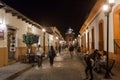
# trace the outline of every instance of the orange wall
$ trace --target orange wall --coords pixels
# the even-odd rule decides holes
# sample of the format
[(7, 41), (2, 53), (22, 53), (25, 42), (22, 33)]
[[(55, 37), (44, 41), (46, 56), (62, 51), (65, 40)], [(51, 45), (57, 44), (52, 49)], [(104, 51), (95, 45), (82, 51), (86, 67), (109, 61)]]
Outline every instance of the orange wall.
[(6, 48), (0, 48), (0, 67), (3, 66), (7, 65), (8, 63), (8, 54), (7, 50), (9, 49)]
[(111, 59), (115, 59), (115, 67), (118, 69), (120, 69), (120, 54), (115, 54), (111, 52), (110, 51), (109, 56)]

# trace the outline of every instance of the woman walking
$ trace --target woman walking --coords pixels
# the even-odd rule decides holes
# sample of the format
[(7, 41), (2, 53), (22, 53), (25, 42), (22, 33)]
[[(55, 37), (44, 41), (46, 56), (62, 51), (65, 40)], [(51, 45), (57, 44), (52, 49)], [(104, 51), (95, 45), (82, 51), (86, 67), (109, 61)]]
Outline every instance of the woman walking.
[(50, 60), (50, 65), (53, 66), (55, 56), (56, 56), (55, 50), (54, 50), (53, 46), (51, 46), (51, 50), (50, 48), (48, 55)]

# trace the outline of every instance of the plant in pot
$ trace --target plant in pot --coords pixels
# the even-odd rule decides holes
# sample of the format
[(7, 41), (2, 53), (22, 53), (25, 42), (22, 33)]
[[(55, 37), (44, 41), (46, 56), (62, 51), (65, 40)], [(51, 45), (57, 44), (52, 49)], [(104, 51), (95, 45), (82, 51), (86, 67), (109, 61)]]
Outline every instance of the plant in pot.
[(39, 36), (37, 35), (35, 35), (31, 33), (26, 33), (28, 34), (23, 34), (23, 41), (26, 45), (27, 47), (27, 53), (31, 53), (32, 46), (34, 43), (38, 43)]

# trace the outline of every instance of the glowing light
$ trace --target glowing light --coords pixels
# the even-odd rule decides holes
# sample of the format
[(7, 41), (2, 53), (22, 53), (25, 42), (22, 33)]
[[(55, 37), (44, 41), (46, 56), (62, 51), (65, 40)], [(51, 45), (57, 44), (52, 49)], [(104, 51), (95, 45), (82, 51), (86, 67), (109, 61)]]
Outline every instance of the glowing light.
[(110, 5), (111, 4), (114, 4), (114, 0), (109, 0)]
[(44, 29), (41, 30), (44, 32), (46, 32), (46, 30)]
[(0, 30), (4, 30), (6, 28), (5, 24), (0, 24)]
[(103, 11), (108, 12), (109, 7), (106, 3), (103, 7)]
[(58, 39), (58, 37), (55, 38)]

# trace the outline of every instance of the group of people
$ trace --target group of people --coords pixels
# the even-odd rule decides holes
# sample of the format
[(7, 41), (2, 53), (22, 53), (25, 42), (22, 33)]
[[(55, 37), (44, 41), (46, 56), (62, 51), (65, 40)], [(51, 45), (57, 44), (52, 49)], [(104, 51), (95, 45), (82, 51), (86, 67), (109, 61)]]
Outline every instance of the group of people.
[(107, 54), (106, 51), (102, 51), (96, 50), (94, 52), (90, 54), (86, 54), (84, 57), (84, 59), (86, 63), (85, 74), (86, 72), (86, 79), (88, 79), (88, 70), (90, 75), (90, 80), (93, 80), (93, 72), (92, 74), (93, 69), (98, 72), (102, 71), (101, 70), (101, 66), (104, 65), (106, 65), (106, 57), (107, 59), (106, 54)]
[(70, 43), (69, 47), (68, 47), (71, 58), (73, 58), (73, 54), (76, 54), (74, 53), (78, 54), (82, 51), (81, 50), (80, 46), (75, 46), (71, 44)]
[[(45, 57), (45, 53), (39, 44), (38, 47), (36, 49), (36, 58), (38, 65), (38, 67), (41, 67), (42, 65), (43, 57)], [(53, 66), (54, 59), (56, 55), (55, 51), (53, 47), (54, 46), (51, 46), (49, 52), (48, 51), (48, 56), (46, 57), (48, 57), (50, 61), (50, 65)]]

